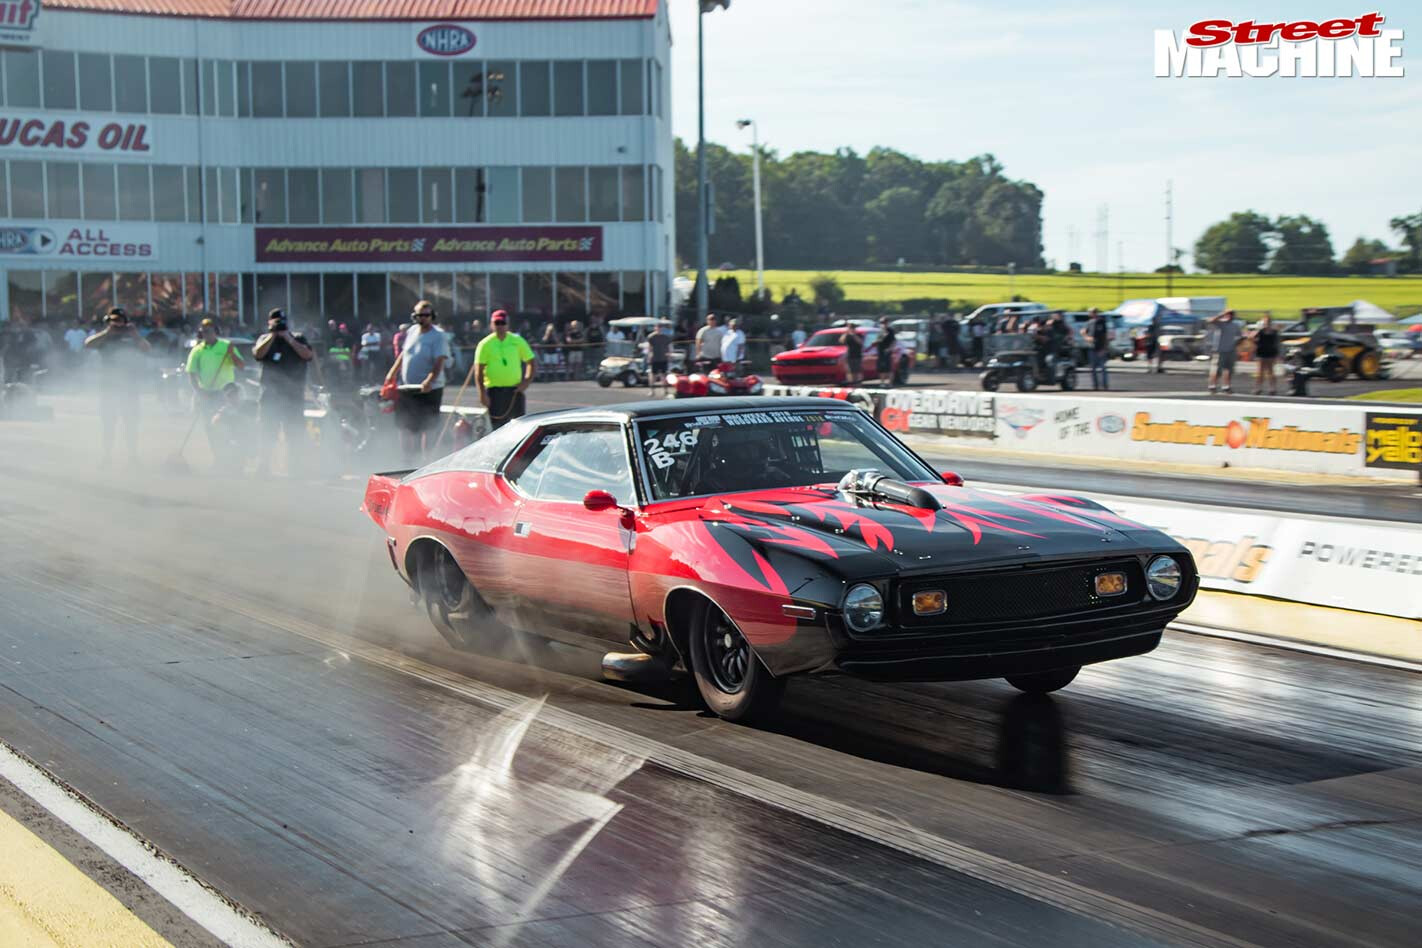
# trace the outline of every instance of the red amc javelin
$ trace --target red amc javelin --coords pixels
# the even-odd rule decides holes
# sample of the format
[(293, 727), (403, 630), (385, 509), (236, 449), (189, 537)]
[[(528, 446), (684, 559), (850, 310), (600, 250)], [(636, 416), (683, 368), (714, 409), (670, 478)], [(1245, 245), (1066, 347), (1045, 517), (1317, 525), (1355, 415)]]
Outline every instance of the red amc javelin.
[[(833, 327), (815, 333), (801, 347), (774, 355), (772, 362), (772, 374), (777, 381), (786, 384), (843, 384), (848, 381), (847, 362), (847, 347), (840, 342), (846, 327)], [(891, 365), (880, 368), (875, 342), (880, 334), (877, 326), (865, 327), (859, 326), (854, 329), (860, 336), (862, 344), (861, 371), (863, 380), (885, 379), (896, 385), (907, 384), (912, 364), (912, 353), (896, 341), (891, 354)]]
[(1170, 538), (1086, 500), (1067, 496), (1013, 496), (966, 488), (956, 475), (936, 472), (865, 413), (834, 399), (708, 398), (691, 404), (666, 400), (529, 415), (422, 469), (371, 476), (363, 507), (385, 534), (392, 566), (413, 587), (436, 628), (455, 646), (471, 648), (532, 636), (598, 648), (608, 677), (645, 680), (691, 674), (710, 710), (729, 720), (750, 720), (772, 711), (790, 675), (838, 672), (882, 681), (949, 680), (1002, 677), (1024, 691), (1044, 693), (1067, 685), (1085, 664), (1148, 652), (1195, 594), (1199, 576), (1189, 552)]

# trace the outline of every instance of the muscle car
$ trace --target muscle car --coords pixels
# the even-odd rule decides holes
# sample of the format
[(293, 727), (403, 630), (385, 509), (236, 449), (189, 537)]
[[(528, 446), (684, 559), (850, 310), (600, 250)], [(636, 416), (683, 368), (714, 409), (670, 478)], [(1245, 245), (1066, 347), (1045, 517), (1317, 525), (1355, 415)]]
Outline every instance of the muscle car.
[(419, 470), (373, 475), (363, 507), (383, 532), (392, 566), (415, 591), (437, 629), (455, 646), (472, 648), (510, 636), (532, 636), (599, 648), (607, 677), (640, 680), (690, 675), (710, 710), (731, 721), (769, 716), (791, 676), (839, 673), (884, 681), (939, 681), (1002, 677), (1026, 692), (1064, 688), (1084, 665), (1148, 652), (1195, 595), (1199, 575), (1187, 549), (1154, 529), (1121, 517), (1093, 501), (1064, 494), (1014, 495), (966, 487), (958, 475), (936, 471), (864, 412), (841, 401), (818, 398), (708, 398), (689, 403), (664, 400), (528, 415)]

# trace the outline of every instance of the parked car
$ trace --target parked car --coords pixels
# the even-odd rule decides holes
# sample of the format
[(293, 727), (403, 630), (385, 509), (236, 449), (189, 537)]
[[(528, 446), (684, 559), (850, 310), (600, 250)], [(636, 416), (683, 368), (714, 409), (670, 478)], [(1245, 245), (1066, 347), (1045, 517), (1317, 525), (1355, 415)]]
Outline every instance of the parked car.
[(1044, 693), (1066, 686), (1085, 665), (1149, 652), (1194, 597), (1199, 577), (1191, 554), (1176, 540), (1087, 499), (1060, 494), (1012, 495), (965, 487), (957, 474), (937, 471), (859, 409), (823, 398), (723, 399), (684, 404), (665, 400), (561, 411), (525, 417), (422, 469), (372, 475), (362, 507), (381, 530), (393, 569), (412, 587), (434, 627), (456, 648), (497, 648), (514, 638), (588, 645), (602, 651), (605, 677), (653, 682), (690, 674), (710, 711), (732, 721), (770, 717), (790, 677), (838, 673), (889, 683), (1004, 678), (1023, 692)]
[(1399, 359), (1410, 359), (1422, 355), (1422, 334), (1410, 333), (1398, 330), (1383, 330), (1373, 333), (1380, 346), (1388, 357)]
[[(814, 333), (802, 347), (777, 354), (772, 359), (772, 373), (776, 381), (786, 384), (844, 384), (848, 382), (847, 347), (840, 341), (846, 329), (833, 327)], [(896, 385), (907, 384), (912, 368), (912, 352), (897, 341), (893, 347), (890, 366), (880, 367), (875, 343), (879, 334), (877, 323), (866, 327), (856, 326), (854, 330), (859, 334), (862, 346), (861, 371), (863, 381), (884, 380)]]

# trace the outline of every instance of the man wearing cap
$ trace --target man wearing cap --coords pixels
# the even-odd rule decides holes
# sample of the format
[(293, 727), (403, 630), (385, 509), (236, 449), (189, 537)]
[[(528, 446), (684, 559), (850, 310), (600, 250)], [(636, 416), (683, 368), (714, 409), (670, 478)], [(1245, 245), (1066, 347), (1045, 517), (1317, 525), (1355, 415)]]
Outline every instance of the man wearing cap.
[(508, 316), (504, 310), (496, 310), (491, 317), (492, 335), (486, 336), (478, 345), (475, 355), (477, 385), (481, 404), (488, 410), (491, 428), (497, 429), (512, 418), (521, 417), (525, 412), (525, 390), (533, 378), (535, 357), (530, 346), (520, 335), (510, 332)]
[(270, 468), (270, 458), (279, 435), (285, 438), (287, 454), (287, 474), (293, 475), (299, 472), (304, 453), (305, 433), (305, 390), (307, 365), (315, 355), (303, 335), (290, 331), (286, 314), (279, 307), (270, 311), (268, 318), (268, 332), (259, 337), (253, 348), (253, 358), (262, 364), (260, 412), (261, 428), (259, 474), (267, 473)]
[(219, 339), (216, 324), (211, 318), (204, 318), (200, 324), (198, 341), (189, 352), (186, 368), (194, 393), (194, 409), (203, 420), (210, 446), (214, 446), (210, 422), (222, 399), (224, 389), (235, 381), (236, 370), (245, 367), (240, 355), (230, 341)]
[(386, 377), (387, 382), (399, 379), (400, 391), (396, 404), (397, 421), (401, 431), (402, 448), (407, 461), (423, 460), (432, 444), (426, 444), (427, 434), (439, 420), (444, 386), (444, 367), (451, 355), (449, 336), (435, 325), (436, 317), (432, 304), (425, 299), (415, 304), (412, 316), (415, 326), (406, 331), (400, 352)]
[(139, 333), (122, 307), (113, 307), (105, 318), (105, 328), (85, 339), (84, 347), (98, 352), (100, 364), (100, 398), (99, 411), (102, 427), (102, 444), (103, 464), (110, 463), (118, 423), (121, 418), (124, 424), (129, 465), (137, 463), (137, 428), (139, 417), (139, 394), (138, 379), (143, 370), (142, 353), (148, 352), (151, 346)]

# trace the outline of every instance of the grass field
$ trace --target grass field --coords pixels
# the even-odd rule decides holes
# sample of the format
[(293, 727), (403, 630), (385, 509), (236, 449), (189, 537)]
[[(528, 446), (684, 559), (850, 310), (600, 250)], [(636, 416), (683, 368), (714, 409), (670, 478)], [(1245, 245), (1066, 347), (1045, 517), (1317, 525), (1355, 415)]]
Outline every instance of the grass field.
[(1393, 389), (1376, 391), (1350, 396), (1350, 400), (1401, 402), (1422, 404), (1422, 388), (1413, 388), (1409, 389)]
[[(1163, 274), (1065, 274), (1008, 276), (999, 274), (846, 270), (828, 272), (838, 280), (848, 299), (890, 303), (906, 299), (948, 298), (955, 309), (967, 302), (980, 303), (1007, 301), (1014, 292), (1034, 301), (1065, 309), (1112, 308), (1124, 299), (1166, 296), (1225, 296), (1232, 307), (1245, 311), (1273, 310), (1277, 316), (1295, 316), (1299, 309), (1309, 306), (1344, 305), (1358, 299), (1367, 300), (1403, 317), (1422, 313), (1422, 276), (1316, 278), (1261, 275), (1176, 275), (1169, 295)], [(808, 283), (822, 271), (766, 270), (766, 283), (777, 301), (793, 286), (807, 302), (813, 300)], [(739, 280), (743, 295), (755, 288), (754, 271), (713, 271), (712, 277), (733, 275)]]

